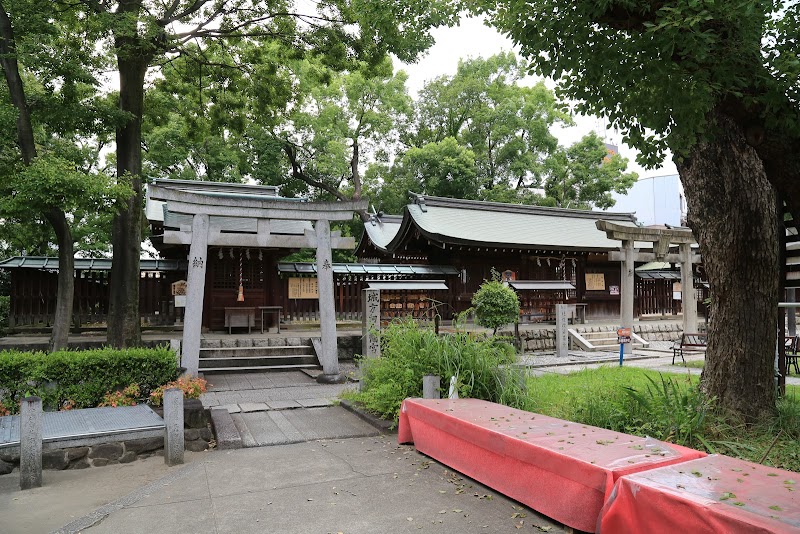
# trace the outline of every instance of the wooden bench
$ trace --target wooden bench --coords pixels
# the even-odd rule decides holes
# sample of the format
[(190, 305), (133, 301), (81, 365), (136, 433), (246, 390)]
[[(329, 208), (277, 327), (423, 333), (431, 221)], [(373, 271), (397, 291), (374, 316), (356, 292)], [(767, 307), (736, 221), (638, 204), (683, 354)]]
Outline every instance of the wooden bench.
[(684, 354), (689, 353), (695, 354), (698, 353), (704, 353), (707, 347), (707, 334), (703, 333), (683, 333), (680, 340), (675, 341), (672, 348), (673, 350), (673, 359), (672, 364), (675, 365), (675, 359), (679, 354), (685, 364)]

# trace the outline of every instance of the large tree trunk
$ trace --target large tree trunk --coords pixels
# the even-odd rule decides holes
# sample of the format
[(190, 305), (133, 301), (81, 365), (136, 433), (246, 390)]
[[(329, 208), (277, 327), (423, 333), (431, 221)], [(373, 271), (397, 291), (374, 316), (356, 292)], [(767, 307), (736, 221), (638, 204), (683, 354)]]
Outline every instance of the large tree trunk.
[(49, 351), (55, 351), (68, 349), (68, 336), (73, 311), (74, 289), (74, 243), (69, 224), (63, 211), (57, 208), (52, 208), (46, 214), (47, 219), (54, 229), (57, 236), (59, 248), (59, 264), (57, 298), (56, 309), (51, 337), (49, 343)]
[(778, 311), (779, 266), (778, 221), (774, 188), (768, 181), (761, 161), (754, 149), (747, 144), (743, 131), (730, 119), (720, 113), (712, 113), (709, 119), (712, 138), (697, 145), (686, 160), (677, 164), (685, 191), (688, 206), (689, 224), (700, 246), (704, 265), (710, 284), (712, 304), (708, 346), (701, 386), (708, 397), (715, 397), (723, 410), (752, 422), (775, 412), (774, 362)]
[(123, 39), (118, 39), (118, 49), (125, 51), (117, 54), (120, 80), (120, 109), (132, 115), (125, 125), (117, 129), (116, 135), (117, 153), (117, 179), (128, 183), (134, 192), (126, 204), (114, 218), (112, 239), (113, 257), (110, 284), (108, 327), (108, 344), (120, 348), (139, 345), (141, 339), (139, 305), (140, 251), (142, 235), (142, 212), (143, 208), (141, 175), (142, 165), (141, 132), (144, 89), (144, 79), (148, 63), (145, 57), (134, 55), (130, 49), (124, 47)]

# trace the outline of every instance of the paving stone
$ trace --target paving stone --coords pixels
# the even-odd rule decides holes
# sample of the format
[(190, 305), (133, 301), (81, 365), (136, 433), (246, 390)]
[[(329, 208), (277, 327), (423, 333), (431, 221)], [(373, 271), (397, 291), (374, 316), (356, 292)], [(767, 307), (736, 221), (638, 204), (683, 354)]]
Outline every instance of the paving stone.
[(309, 408), (324, 407), (333, 405), (333, 402), (331, 400), (324, 398), (316, 398), (314, 399), (300, 399), (297, 401), (301, 406), (305, 408)]
[(239, 405), (242, 413), (256, 412), (263, 411), (267, 411), (269, 408), (266, 403), (242, 403)]
[(291, 400), (275, 400), (271, 401), (268, 401), (267, 405), (273, 410), (282, 410), (289, 409), (300, 408), (301, 406), (297, 401)]
[(212, 424), (215, 430), (218, 449), (237, 449), (242, 447), (242, 439), (231, 415), (226, 409), (220, 408), (211, 409), (211, 414)]
[(214, 409), (220, 408), (218, 409), (224, 409), (228, 411), (228, 413), (240, 413), (241, 409), (238, 404), (225, 404), (227, 405), (215, 406)]

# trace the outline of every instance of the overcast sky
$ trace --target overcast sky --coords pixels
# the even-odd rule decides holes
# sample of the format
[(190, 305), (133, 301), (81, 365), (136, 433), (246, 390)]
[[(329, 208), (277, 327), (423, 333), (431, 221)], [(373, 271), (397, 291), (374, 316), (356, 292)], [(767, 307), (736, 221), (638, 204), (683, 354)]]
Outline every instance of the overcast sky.
[[(455, 75), (459, 59), (473, 57), (489, 57), (502, 51), (515, 50), (513, 43), (494, 29), (486, 26), (477, 18), (462, 19), (460, 27), (436, 29), (433, 34), (437, 42), (426, 55), (415, 64), (406, 64), (396, 61), (396, 68), (405, 70), (409, 74), (408, 86), (413, 97), (422, 87), (426, 81), (442, 75)], [(671, 160), (665, 161), (661, 168), (646, 171), (635, 162), (637, 152), (621, 142), (621, 135), (614, 131), (606, 130), (604, 121), (595, 117), (575, 116), (576, 126), (556, 129), (554, 133), (563, 145), (571, 145), (591, 130), (595, 131), (608, 142), (619, 146), (621, 154), (629, 160), (628, 169), (638, 172), (640, 178), (672, 174), (678, 174)], [(549, 88), (554, 86), (553, 80), (545, 80)], [(530, 78), (532, 84), (537, 78)]]

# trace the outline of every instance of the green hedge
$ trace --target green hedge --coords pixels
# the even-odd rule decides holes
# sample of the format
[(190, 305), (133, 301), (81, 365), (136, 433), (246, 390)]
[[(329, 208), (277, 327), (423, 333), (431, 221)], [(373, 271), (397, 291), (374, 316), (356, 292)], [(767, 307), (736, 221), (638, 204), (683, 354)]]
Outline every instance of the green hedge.
[(8, 326), (8, 321), (10, 309), (10, 296), (0, 296), (0, 335), (4, 334)]
[(0, 352), (0, 401), (13, 413), (18, 412), (19, 401), (27, 395), (40, 396), (46, 409), (57, 409), (67, 401), (72, 400), (75, 408), (95, 407), (102, 401), (103, 395), (135, 383), (139, 385), (143, 397), (149, 396), (150, 391), (177, 378), (176, 354), (165, 346), (153, 349), (142, 348), (119, 350), (107, 348), (82, 351), (61, 351), (52, 353), (8, 351)]

